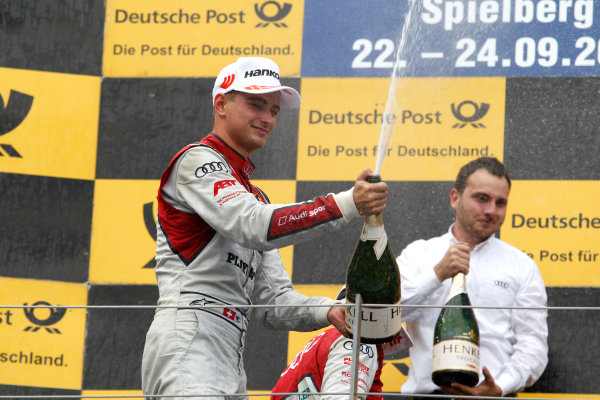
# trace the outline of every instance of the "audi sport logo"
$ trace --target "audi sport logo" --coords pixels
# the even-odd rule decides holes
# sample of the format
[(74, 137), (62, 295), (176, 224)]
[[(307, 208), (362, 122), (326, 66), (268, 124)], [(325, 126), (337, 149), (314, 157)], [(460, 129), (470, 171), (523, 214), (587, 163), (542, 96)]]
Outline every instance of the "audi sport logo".
[(221, 162), (216, 162), (218, 161), (214, 162), (206, 163), (199, 167), (195, 170), (195, 175), (197, 178), (201, 178), (211, 173), (216, 172), (228, 172), (228, 171), (227, 167)]

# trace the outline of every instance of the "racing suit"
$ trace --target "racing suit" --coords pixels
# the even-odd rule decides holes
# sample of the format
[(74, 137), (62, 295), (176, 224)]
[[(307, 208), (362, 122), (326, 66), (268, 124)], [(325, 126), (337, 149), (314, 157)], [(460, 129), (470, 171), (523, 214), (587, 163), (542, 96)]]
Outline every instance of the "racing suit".
[[(284, 371), (271, 393), (287, 393), (298, 392), (302, 395), (272, 395), (270, 400), (277, 400), (299, 398), (306, 400), (315, 400), (347, 399), (351, 389), (352, 353), (353, 340), (343, 337), (336, 328), (331, 328), (314, 337), (296, 356)], [(357, 394), (359, 399), (376, 400), (381, 400), (383, 396), (371, 395), (366, 396), (365, 393), (381, 393), (383, 384), (380, 379), (384, 355), (381, 345), (361, 344), (359, 354), (359, 364), (357, 380)], [(327, 394), (329, 393), (339, 393), (339, 395)]]
[(280, 205), (269, 204), (267, 196), (248, 180), (255, 167), (212, 132), (200, 141), (185, 147), (177, 153), (162, 176), (158, 196), (156, 275), (159, 292), (158, 308), (147, 334), (142, 363), (142, 388), (145, 395), (161, 394), (168, 395), (212, 394), (217, 398), (224, 398), (223, 394), (246, 392), (246, 377), (243, 366), (242, 356), (249, 315), (249, 304), (280, 305), (301, 304), (306, 306), (290, 307), (253, 308), (254, 314), (265, 326), (275, 329), (309, 331), (328, 326), (327, 313), (330, 307), (311, 307), (332, 304), (334, 300), (324, 297), (307, 297), (294, 291), (277, 249), (316, 237), (325, 232), (338, 228), (359, 215), (353, 200), (352, 190), (316, 198), (308, 202)]

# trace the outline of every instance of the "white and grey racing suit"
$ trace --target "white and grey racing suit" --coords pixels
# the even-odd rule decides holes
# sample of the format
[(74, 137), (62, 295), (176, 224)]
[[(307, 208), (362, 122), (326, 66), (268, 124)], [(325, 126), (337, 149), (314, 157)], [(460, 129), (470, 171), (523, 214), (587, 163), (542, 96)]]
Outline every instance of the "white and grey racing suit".
[(264, 193), (252, 185), (249, 178), (255, 167), (214, 134), (210, 134), (199, 142), (186, 146), (174, 158), (162, 176), (158, 197), (156, 275), (159, 292), (158, 307), (147, 335), (142, 364), (142, 388), (146, 397), (157, 394), (170, 395), (215, 394), (214, 398), (225, 398), (224, 394), (246, 392), (246, 378), (241, 359), (249, 314), (248, 304), (279, 305), (304, 304), (304, 307), (290, 307), (254, 309), (254, 317), (271, 329), (311, 331), (328, 325), (327, 314), (329, 307), (308, 307), (335, 303), (332, 299), (324, 297), (308, 297), (294, 291), (277, 249), (314, 238), (323, 233), (340, 227), (359, 215), (353, 200), (352, 190), (316, 198), (311, 201), (292, 204), (269, 204)]

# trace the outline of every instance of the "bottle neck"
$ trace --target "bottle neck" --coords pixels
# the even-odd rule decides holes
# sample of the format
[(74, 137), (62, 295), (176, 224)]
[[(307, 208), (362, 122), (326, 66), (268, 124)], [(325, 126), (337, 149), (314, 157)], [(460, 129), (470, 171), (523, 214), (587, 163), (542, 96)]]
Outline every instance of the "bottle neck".
[(362, 241), (371, 240), (377, 240), (381, 238), (385, 233), (383, 224), (382, 213), (375, 215), (370, 215), (365, 217), (363, 227), (360, 238)]
[[(365, 217), (363, 227), (360, 238), (361, 241), (374, 240), (379, 240), (385, 235), (385, 231), (383, 226), (383, 222), (382, 213), (375, 215), (369, 215)], [(381, 177), (378, 175), (374, 175), (366, 177), (366, 181), (370, 183), (376, 183), (381, 181)]]
[(382, 213), (378, 213), (380, 214), (366, 216), (364, 219), (364, 224), (368, 226), (370, 228), (378, 228), (383, 227), (383, 222)]
[(449, 293), (445, 301), (447, 301), (459, 294), (465, 293), (467, 292), (466, 287), (466, 278), (464, 273), (459, 272), (453, 277)]
[[(382, 215), (380, 212), (379, 214), (366, 216), (364, 224), (366, 226), (370, 229), (375, 229), (383, 227), (383, 222)], [(381, 177), (378, 175), (374, 175), (366, 177), (366, 181), (370, 183), (376, 183), (381, 181)]]

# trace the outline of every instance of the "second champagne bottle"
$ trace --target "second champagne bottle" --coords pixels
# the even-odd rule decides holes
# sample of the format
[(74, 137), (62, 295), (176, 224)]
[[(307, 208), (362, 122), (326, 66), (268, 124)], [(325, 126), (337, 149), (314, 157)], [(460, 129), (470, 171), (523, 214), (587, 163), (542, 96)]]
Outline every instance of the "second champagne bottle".
[(443, 307), (435, 326), (432, 366), (432, 381), (439, 386), (450, 386), (454, 381), (472, 387), (479, 382), (479, 328), (467, 293), (465, 273), (458, 273), (453, 277), (450, 290), (444, 305), (455, 307)]

